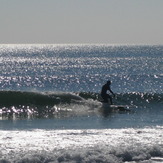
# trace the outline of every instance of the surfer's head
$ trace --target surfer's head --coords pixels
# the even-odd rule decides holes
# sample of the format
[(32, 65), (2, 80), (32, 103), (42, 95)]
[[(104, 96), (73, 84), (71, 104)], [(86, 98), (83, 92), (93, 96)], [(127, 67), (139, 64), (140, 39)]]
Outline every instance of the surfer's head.
[(107, 82), (107, 85), (111, 85), (111, 81), (109, 79)]

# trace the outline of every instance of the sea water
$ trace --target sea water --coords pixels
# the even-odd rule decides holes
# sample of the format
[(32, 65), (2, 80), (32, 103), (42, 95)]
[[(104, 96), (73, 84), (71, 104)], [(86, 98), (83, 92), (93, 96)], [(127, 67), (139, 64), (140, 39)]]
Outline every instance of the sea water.
[[(0, 45), (0, 129), (0, 162), (17, 162), (21, 163), (32, 162), (55, 162), (102, 163), (140, 162), (144, 163), (153, 162), (163, 162), (163, 59), (163, 45), (154, 46), (144, 45), (91, 45), (87, 44), (85, 45)], [(127, 105), (129, 110), (125, 111), (103, 108), (100, 95), (101, 87), (108, 80), (112, 80), (111, 88), (115, 95), (112, 102), (116, 105)]]

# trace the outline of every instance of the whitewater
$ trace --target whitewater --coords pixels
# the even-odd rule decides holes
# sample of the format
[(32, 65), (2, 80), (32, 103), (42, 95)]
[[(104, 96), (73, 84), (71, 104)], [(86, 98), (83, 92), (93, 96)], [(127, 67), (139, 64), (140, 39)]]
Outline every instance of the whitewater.
[[(94, 44), (74, 45), (34, 45), (0, 45), (0, 106), (0, 162), (17, 162), (21, 163), (32, 162), (57, 162), (55, 163), (64, 162), (90, 163), (94, 162), (99, 163), (133, 163), (137, 162), (144, 163), (150, 163), (163, 162), (163, 78), (163, 45), (105, 45)], [(106, 83), (107, 79), (112, 81), (111, 87), (116, 96), (113, 100), (114, 105), (127, 105), (129, 110), (125, 111), (113, 109), (109, 110), (102, 106), (100, 93), (102, 85)]]

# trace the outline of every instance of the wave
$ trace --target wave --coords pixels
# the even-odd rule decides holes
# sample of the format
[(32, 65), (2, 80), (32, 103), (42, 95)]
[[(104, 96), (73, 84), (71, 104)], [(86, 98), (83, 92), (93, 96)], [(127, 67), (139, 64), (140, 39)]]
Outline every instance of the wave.
[[(29, 115), (46, 116), (62, 116), (69, 115), (80, 114), (84, 112), (85, 114), (96, 111), (98, 109), (95, 109), (101, 107), (101, 102), (98, 102), (102, 99), (101, 98), (99, 93), (89, 92), (80, 92), (76, 93), (62, 92), (34, 92), (14, 91), (0, 91), (0, 116), (7, 116), (15, 114), (20, 116), (24, 115), (25, 116)], [(120, 105), (129, 105), (143, 108), (147, 108), (153, 107), (157, 105), (161, 106), (163, 103), (163, 94), (159, 94), (141, 93), (131, 92), (133, 93), (120, 93), (115, 95), (117, 96), (113, 99), (115, 104)]]
[(49, 130), (11, 131), (1, 131), (1, 139), (2, 144), (0, 147), (1, 150), (0, 155), (0, 162), (4, 162), (27, 163), (31, 162), (48, 163), (53, 162), (60, 163), (58, 162), (66, 163), (68, 162), (81, 163), (85, 162), (90, 163), (94, 162), (95, 163), (125, 163), (129, 162), (136, 163), (136, 162), (141, 163), (160, 162), (158, 161), (162, 162), (163, 158), (162, 137), (162, 128), (152, 128), (136, 129), (130, 128), (132, 129), (124, 129), (116, 130), (117, 129), (100, 130)]
[(82, 98), (71, 93), (59, 93), (41, 92), (31, 92), (13, 91), (0, 91), (0, 106), (4, 106), (19, 105), (37, 105), (35, 106), (44, 105), (52, 105), (62, 103), (70, 103), (72, 99), (73, 100), (82, 100)]
[[(116, 104), (124, 104), (124, 105), (128, 104), (133, 105), (131, 104), (135, 105), (139, 105), (138, 106), (142, 105), (151, 104), (159, 103), (163, 103), (163, 94), (155, 93), (147, 93), (135, 92), (132, 92), (128, 93), (122, 93), (116, 94), (115, 98), (114, 100)], [(95, 100), (99, 100), (101, 99), (100, 94), (96, 93), (86, 92), (81, 92), (80, 91), (79, 96), (84, 98), (85, 99), (90, 99), (90, 98)]]

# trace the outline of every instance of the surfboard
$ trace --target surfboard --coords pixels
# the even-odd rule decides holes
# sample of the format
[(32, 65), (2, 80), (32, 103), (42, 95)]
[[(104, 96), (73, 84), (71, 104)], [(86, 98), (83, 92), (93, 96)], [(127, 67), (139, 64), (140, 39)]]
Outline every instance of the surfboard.
[(111, 105), (108, 107), (119, 110), (120, 111), (130, 111), (130, 106), (126, 105)]
[(130, 108), (130, 106), (128, 105), (111, 105), (107, 103), (103, 103), (102, 101), (102, 108), (110, 110), (124, 111), (131, 111)]

